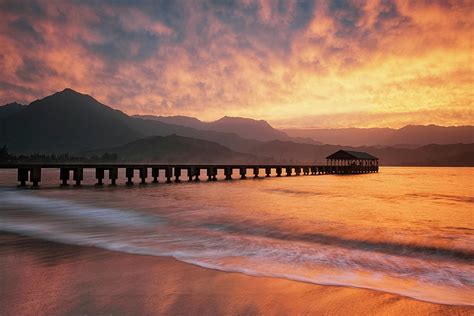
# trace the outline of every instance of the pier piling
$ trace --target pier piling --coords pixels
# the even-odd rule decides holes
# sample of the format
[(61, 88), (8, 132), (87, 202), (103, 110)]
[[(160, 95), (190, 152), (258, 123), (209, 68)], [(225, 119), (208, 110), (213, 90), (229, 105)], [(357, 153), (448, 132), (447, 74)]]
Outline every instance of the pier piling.
[(246, 179), (246, 169), (247, 168), (243, 167), (238, 168), (240, 169), (240, 178), (242, 179)]
[(152, 168), (152, 173), (153, 181), (151, 182), (156, 183), (160, 182), (158, 181), (159, 173), (159, 169), (157, 168)]
[(73, 180), (75, 181), (75, 185), (78, 186), (80, 186), (83, 179), (83, 168), (75, 168), (73, 171)]
[(225, 179), (228, 180), (232, 180), (232, 175), (233, 171), (231, 167), (225, 167), (224, 169)]
[(192, 167), (187, 169), (188, 180), (189, 182), (193, 181), (194, 171)]
[(175, 182), (178, 183), (180, 182), (181, 170), (181, 168), (175, 168)]
[(266, 167), (265, 170), (266, 177), (270, 177), (271, 175), (271, 168), (270, 167)]
[(133, 179), (132, 181), (134, 174), (134, 169), (132, 168), (126, 168), (126, 176), (127, 180), (126, 184), (129, 185), (133, 185)]
[(309, 175), (309, 167), (303, 167), (303, 175)]
[(170, 183), (172, 182), (171, 179), (173, 175), (173, 169), (170, 167), (166, 167), (165, 170), (165, 176), (167, 180), (166, 179), (166, 183)]
[(194, 181), (200, 181), (200, 172), (201, 172), (200, 168), (196, 168), (198, 167), (194, 168)]
[(259, 176), (259, 169), (258, 167), (254, 167), (253, 170), (254, 178), (258, 178)]
[(139, 170), (139, 176), (141, 180), (141, 183), (139, 183), (143, 185), (146, 184), (146, 180), (148, 172), (148, 168), (144, 167), (141, 167)]
[(96, 168), (96, 177), (97, 181), (96, 185), (98, 186), (102, 186), (103, 185), (103, 181), (104, 175), (105, 173), (103, 168)]
[(41, 168), (39, 167), (35, 167), (31, 169), (30, 176), (30, 182), (32, 182), (32, 186), (34, 187), (38, 187), (40, 182), (41, 182)]
[(118, 178), (118, 168), (110, 168), (109, 171), (109, 180), (111, 181), (111, 185), (114, 186), (116, 185), (116, 181)]
[(67, 181), (68, 182), (70, 174), (70, 170), (67, 168), (60, 168), (60, 176), (61, 184), (62, 186), (66, 186), (68, 185)]
[(276, 167), (276, 169), (277, 177), (281, 177), (282, 171), (282, 167)]
[(18, 171), (18, 180), (20, 183), (19, 185), (23, 187), (26, 186), (26, 182), (28, 181), (29, 170), (25, 168), (19, 168)]
[(212, 168), (210, 167), (208, 167), (207, 170), (208, 181), (212, 181)]
[(296, 176), (300, 176), (301, 172), (301, 167), (295, 167), (295, 172)]

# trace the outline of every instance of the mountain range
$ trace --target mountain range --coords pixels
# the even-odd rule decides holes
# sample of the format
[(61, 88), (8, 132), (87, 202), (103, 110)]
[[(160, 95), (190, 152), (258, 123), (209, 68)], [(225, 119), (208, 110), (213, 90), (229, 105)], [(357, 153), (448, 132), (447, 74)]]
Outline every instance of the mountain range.
[(200, 130), (187, 127), (131, 117), (122, 112), (111, 108), (99, 102), (90, 96), (76, 92), (70, 88), (33, 102), (17, 111), (6, 110), (0, 106), (0, 144), (7, 145), (10, 150), (17, 153), (48, 152), (48, 153), (81, 152), (86, 150), (117, 146), (149, 136), (166, 136), (174, 134), (212, 141), (219, 143), (237, 151), (244, 151), (256, 145), (258, 141), (250, 139), (245, 139), (235, 134)]
[(270, 124), (264, 120), (257, 120), (246, 118), (225, 116), (215, 121), (209, 122), (204, 122), (194, 117), (180, 116), (164, 116), (142, 115), (135, 115), (132, 117), (148, 120), (158, 121), (164, 123), (184, 126), (200, 130), (210, 130), (220, 132), (236, 134), (243, 138), (249, 139), (253, 139), (261, 141), (280, 140), (287, 140), (300, 143), (321, 144), (320, 142), (308, 137), (290, 137), (284, 132), (274, 128)]
[(346, 146), (389, 146), (403, 148), (414, 148), (425, 145), (436, 144), (474, 143), (474, 126), (452, 126), (448, 127), (433, 125), (409, 125), (399, 129), (387, 128), (346, 128), (324, 129), (287, 129), (279, 130), (273, 127), (267, 122), (263, 120), (256, 120), (245, 118), (225, 116), (218, 120), (210, 122), (204, 122), (194, 117), (178, 116), (133, 115), (133, 117), (188, 127), (200, 130), (209, 130), (236, 134), (243, 138), (265, 141), (279, 140), (310, 144), (332, 144)]
[(251, 162), (256, 160), (256, 156), (249, 154), (245, 154), (233, 151), (228, 148), (217, 143), (203, 140), (180, 136), (174, 134), (167, 136), (152, 136), (140, 139), (120, 146), (89, 151), (81, 154), (86, 156), (97, 155), (99, 156), (106, 153), (112, 153), (117, 154), (120, 159), (130, 162), (137, 162), (170, 163), (180, 164), (191, 163), (205, 163), (220, 164), (242, 162)]
[(350, 146), (328, 145), (319, 145), (301, 144), (283, 141), (271, 141), (249, 150), (249, 153), (263, 157), (266, 157), (266, 161), (271, 161), (287, 163), (299, 162), (306, 163), (315, 163), (313, 162), (325, 163), (325, 157), (341, 149), (368, 152), (380, 159), (381, 164), (386, 165), (409, 166), (474, 166), (474, 144), (460, 144), (440, 145), (434, 144), (413, 148), (382, 147), (364, 146), (358, 147)]
[[(6, 145), (11, 152), (19, 154), (36, 153), (79, 153), (98, 154), (106, 152), (117, 153), (121, 160), (216, 163), (233, 162), (295, 162), (322, 163), (327, 155), (342, 148), (369, 152), (379, 157), (384, 165), (445, 165), (474, 166), (474, 142), (472, 138), (473, 127), (408, 126), (399, 130), (383, 129), (366, 129), (334, 130), (334, 136), (327, 130), (321, 134), (300, 133), (293, 130), (279, 131), (265, 121), (242, 118), (225, 117), (213, 122), (204, 122), (191, 117), (131, 116), (102, 104), (89, 95), (82, 94), (70, 89), (66, 89), (26, 105), (13, 103), (0, 107), (0, 145)], [(324, 145), (317, 142), (326, 139), (339, 140), (339, 145)], [(357, 142), (368, 146), (354, 147), (354, 139), (360, 136)], [(307, 139), (315, 135), (324, 135), (319, 139)]]
[(299, 137), (312, 138), (326, 144), (334, 144), (350, 146), (390, 146), (412, 148), (419, 146), (431, 144), (474, 143), (474, 126), (455, 126), (448, 127), (432, 125), (425, 126), (419, 125), (409, 125), (399, 129), (385, 128), (352, 128), (330, 129), (285, 129), (286, 134), (292, 137)]

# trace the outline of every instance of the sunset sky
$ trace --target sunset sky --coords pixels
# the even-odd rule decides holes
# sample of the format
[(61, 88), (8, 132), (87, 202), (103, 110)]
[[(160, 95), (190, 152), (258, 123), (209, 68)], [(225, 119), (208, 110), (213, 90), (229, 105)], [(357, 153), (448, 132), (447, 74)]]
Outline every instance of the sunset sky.
[(18, 102), (27, 103), (68, 87), (93, 96), (102, 102), (130, 114), (185, 115), (211, 120), (225, 116), (241, 116), (267, 120), (276, 127), (399, 127), (409, 124), (474, 125), (474, 87), (473, 34), (474, 14), (473, 1), (227, 1), (100, 1), (0, 1), (0, 103)]

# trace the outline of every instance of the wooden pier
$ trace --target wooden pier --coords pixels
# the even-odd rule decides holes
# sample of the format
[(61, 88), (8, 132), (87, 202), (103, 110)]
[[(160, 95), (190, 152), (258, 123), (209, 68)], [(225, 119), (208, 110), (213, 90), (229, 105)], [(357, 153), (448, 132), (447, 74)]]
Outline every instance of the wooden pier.
[(231, 180), (234, 175), (244, 180), (248, 176), (257, 178), (261, 176), (269, 177), (275, 173), (276, 177), (289, 176), (335, 174), (358, 174), (378, 172), (378, 165), (307, 165), (303, 164), (293, 165), (184, 165), (162, 164), (72, 164), (40, 163), (36, 164), (8, 164), (0, 165), (0, 169), (17, 169), (19, 186), (26, 186), (28, 182), (34, 187), (38, 187), (41, 182), (42, 169), (55, 169), (59, 171), (60, 185), (68, 185), (68, 181), (72, 181), (76, 185), (80, 185), (84, 179), (84, 169), (95, 169), (96, 186), (104, 185), (106, 177), (111, 185), (116, 185), (119, 180), (119, 169), (125, 169), (125, 184), (133, 185), (136, 176), (142, 184), (146, 183), (150, 174), (153, 183), (157, 183), (160, 174), (164, 175), (165, 183), (181, 182), (183, 173), (186, 174), (187, 181), (199, 181), (201, 176), (206, 177), (208, 181), (216, 181), (219, 170), (223, 171), (224, 179)]

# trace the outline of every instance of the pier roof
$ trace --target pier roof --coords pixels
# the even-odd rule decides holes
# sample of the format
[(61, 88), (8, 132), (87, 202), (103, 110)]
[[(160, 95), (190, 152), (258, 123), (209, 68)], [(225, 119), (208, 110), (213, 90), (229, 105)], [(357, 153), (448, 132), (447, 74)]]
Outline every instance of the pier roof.
[(364, 160), (378, 160), (378, 158), (366, 152), (352, 151), (344, 150), (340, 150), (326, 157), (326, 159), (330, 159), (349, 160), (353, 159)]

